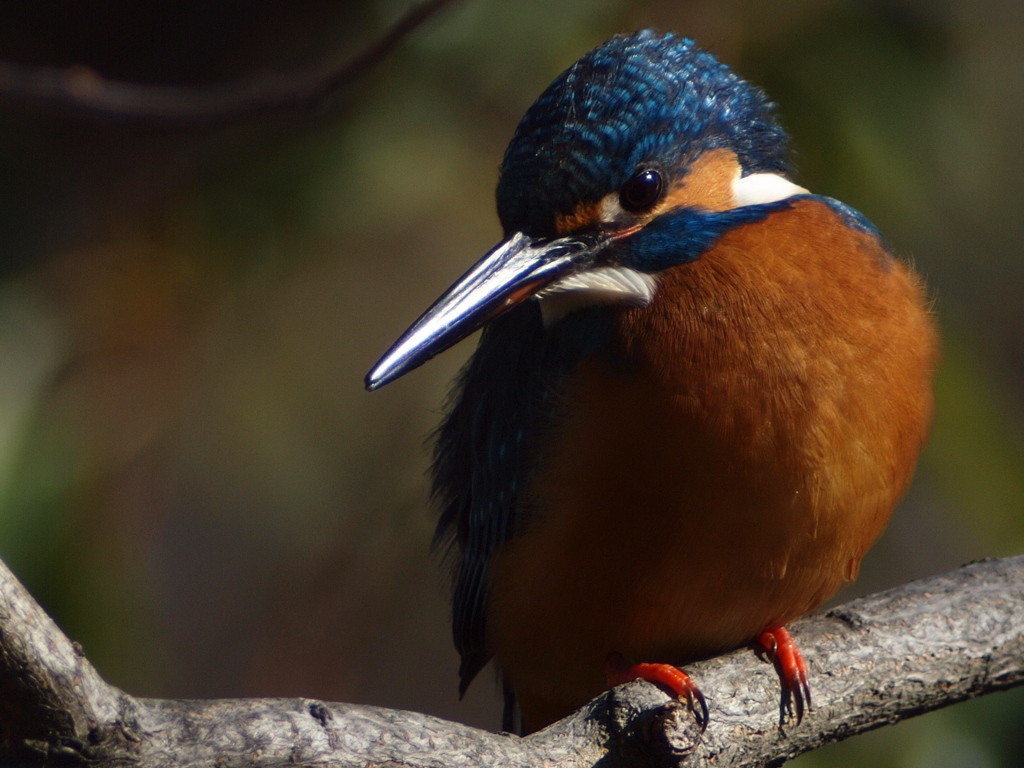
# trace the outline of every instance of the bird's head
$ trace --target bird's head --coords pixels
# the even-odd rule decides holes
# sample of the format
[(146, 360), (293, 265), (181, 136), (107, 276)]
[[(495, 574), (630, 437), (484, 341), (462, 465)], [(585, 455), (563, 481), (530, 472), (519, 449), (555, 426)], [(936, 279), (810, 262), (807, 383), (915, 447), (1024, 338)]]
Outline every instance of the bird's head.
[(733, 226), (763, 217), (768, 206), (806, 191), (784, 179), (786, 136), (774, 119), (774, 107), (760, 89), (745, 82), (688, 39), (646, 31), (616, 37), (582, 57), (552, 83), (524, 115), (504, 156), (497, 191), (497, 207), (506, 238), (438, 299), (390, 349), (365, 378), (367, 388), (373, 390), (403, 375), (520, 303), (538, 298), (546, 324), (579, 307), (596, 304), (647, 304), (655, 294), (658, 271), (697, 259), (718, 236)]

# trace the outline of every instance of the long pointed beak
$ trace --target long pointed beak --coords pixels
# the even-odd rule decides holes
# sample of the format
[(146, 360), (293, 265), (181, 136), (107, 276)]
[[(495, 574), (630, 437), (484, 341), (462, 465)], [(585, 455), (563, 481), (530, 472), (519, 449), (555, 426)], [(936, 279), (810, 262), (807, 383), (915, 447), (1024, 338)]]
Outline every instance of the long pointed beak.
[(365, 384), (367, 390), (374, 390), (396, 379), (444, 351), (488, 322), (535, 294), (554, 280), (590, 266), (608, 238), (598, 232), (546, 241), (534, 240), (521, 233), (516, 233), (492, 250), (450, 288), (408, 329), (367, 374)]

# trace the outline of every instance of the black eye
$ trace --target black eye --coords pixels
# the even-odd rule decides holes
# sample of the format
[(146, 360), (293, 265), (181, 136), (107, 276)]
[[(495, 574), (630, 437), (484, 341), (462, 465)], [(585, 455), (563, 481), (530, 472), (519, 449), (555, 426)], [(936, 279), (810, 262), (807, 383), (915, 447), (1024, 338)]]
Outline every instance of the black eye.
[(650, 209), (660, 198), (663, 185), (661, 175), (655, 170), (648, 169), (639, 172), (635, 175), (621, 188), (619, 200), (621, 206), (624, 210), (634, 213), (641, 213)]

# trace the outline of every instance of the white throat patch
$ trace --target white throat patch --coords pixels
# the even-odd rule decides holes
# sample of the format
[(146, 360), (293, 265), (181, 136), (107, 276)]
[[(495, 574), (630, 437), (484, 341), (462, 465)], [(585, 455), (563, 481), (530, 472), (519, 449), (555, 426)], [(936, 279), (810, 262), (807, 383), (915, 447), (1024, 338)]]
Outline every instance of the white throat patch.
[(640, 306), (649, 304), (653, 298), (657, 281), (655, 276), (624, 267), (599, 267), (563, 278), (542, 289), (536, 296), (539, 300), (544, 325), (548, 326), (576, 309), (592, 305), (625, 304)]

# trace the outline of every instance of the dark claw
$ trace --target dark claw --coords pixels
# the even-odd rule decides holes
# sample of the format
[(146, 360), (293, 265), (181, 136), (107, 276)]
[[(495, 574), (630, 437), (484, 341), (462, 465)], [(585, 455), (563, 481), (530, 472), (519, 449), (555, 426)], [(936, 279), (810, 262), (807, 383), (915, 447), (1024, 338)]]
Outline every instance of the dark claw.
[[(695, 697), (700, 706), (700, 715), (698, 716), (700, 729), (702, 735), (705, 731), (709, 722), (709, 707), (703, 694), (698, 688), (695, 693)], [(697, 714), (693, 705), (692, 696), (688, 703), (695, 715)]]

